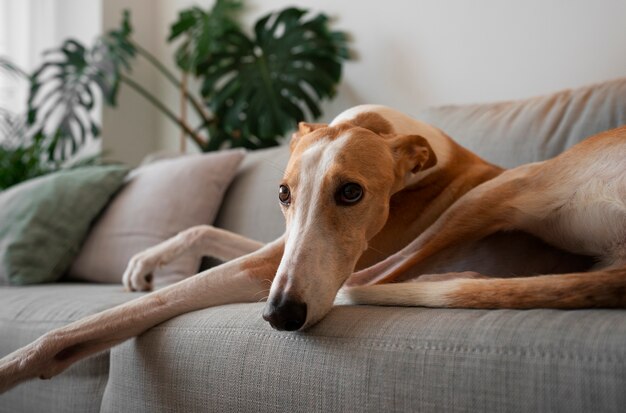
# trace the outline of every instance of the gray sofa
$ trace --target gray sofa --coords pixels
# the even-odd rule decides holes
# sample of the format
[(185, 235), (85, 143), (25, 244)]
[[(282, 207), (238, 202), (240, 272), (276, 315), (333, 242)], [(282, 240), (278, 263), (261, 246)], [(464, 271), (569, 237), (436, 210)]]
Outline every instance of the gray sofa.
[[(622, 412), (626, 410), (626, 311), (618, 310), (468, 310), (351, 306), (335, 307), (323, 321), (304, 333), (277, 332), (261, 319), (262, 302), (209, 308), (172, 319), (107, 352), (80, 362), (53, 380), (28, 382), (0, 397), (0, 412), (182, 412), (203, 411), (226, 412), (408, 412), (496, 412), (503, 411)], [(496, 163), (509, 166), (550, 157), (592, 133), (626, 124), (626, 79), (530, 100), (497, 104), (439, 108), (423, 112), (420, 117), (440, 127), (464, 145)], [(0, 288), (0, 357), (29, 342), (51, 329), (137, 297), (140, 293), (124, 293), (120, 285), (79, 284), (67, 282), (48, 285)], [(289, 153), (285, 146), (249, 154), (225, 198), (216, 225), (264, 241), (280, 235), (284, 226), (275, 198), (275, 188)]]

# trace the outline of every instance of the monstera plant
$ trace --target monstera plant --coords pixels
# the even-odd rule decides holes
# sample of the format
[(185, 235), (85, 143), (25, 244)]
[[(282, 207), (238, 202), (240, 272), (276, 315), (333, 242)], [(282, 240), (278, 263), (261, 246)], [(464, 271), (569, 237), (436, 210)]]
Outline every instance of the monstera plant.
[[(346, 33), (331, 30), (328, 17), (323, 14), (312, 15), (303, 9), (289, 8), (263, 16), (255, 24), (250, 36), (241, 27), (236, 17), (242, 6), (241, 0), (217, 0), (210, 10), (194, 7), (182, 11), (171, 27), (168, 41), (176, 45), (174, 57), (179, 73), (174, 73), (135, 41), (129, 12), (125, 12), (120, 27), (101, 36), (89, 47), (73, 39), (66, 40), (59, 48), (46, 52), (41, 66), (28, 78), (30, 83), (27, 114), (21, 119), (0, 111), (0, 133), (21, 134), (32, 159), (42, 158), (35, 174), (57, 169), (75, 154), (87, 142), (100, 136), (100, 126), (95, 115), (96, 102), (100, 99), (105, 105), (116, 106), (119, 87), (128, 87), (143, 97), (179, 127), (183, 137), (191, 139), (203, 152), (228, 147), (262, 148), (277, 145), (280, 139), (300, 121), (313, 119), (321, 116), (320, 101), (334, 96), (341, 76), (343, 62), (349, 58)], [(164, 102), (131, 77), (132, 64), (137, 57), (145, 59), (181, 93), (181, 104), (178, 111), (171, 108), (171, 102)], [(186, 109), (189, 104), (196, 114), (197, 124), (191, 124)], [(196, 78), (199, 90), (190, 90), (188, 77)], [(10, 63), (0, 58), (0, 68), (10, 69)], [(4, 156), (0, 144), (0, 163)]]
[[(213, 114), (201, 126), (207, 129), (206, 139), (198, 144), (205, 150), (215, 150), (225, 145), (257, 148), (277, 145), (279, 139), (299, 121), (321, 116), (320, 100), (334, 96), (341, 74), (343, 60), (349, 57), (344, 33), (329, 30), (328, 18), (322, 14), (307, 18), (307, 11), (295, 8), (289, 8), (263, 17), (255, 24), (252, 38), (248, 36), (229, 18), (220, 19), (224, 24), (216, 24), (208, 13), (195, 9), (181, 13), (179, 21), (172, 26), (171, 40), (181, 37), (186, 39), (176, 52), (178, 68), (198, 77), (202, 81), (201, 95)], [(237, 3), (218, 1), (215, 7), (221, 15), (227, 10), (235, 10)], [(191, 39), (196, 39), (191, 48)]]
[[(28, 179), (47, 173), (49, 169), (46, 163), (42, 162), (43, 155), (41, 143), (28, 138), (26, 120), (26, 115), (15, 113), (5, 108), (0, 108), (0, 190)], [(9, 78), (13, 82), (28, 82), (28, 74), (8, 61), (0, 59), (0, 74)]]
[(75, 40), (66, 40), (60, 48), (44, 52), (42, 65), (29, 75), (6, 59), (0, 58), (0, 71), (2, 75), (11, 77), (12, 82), (26, 81), (29, 85), (28, 108), (26, 115), (15, 113), (5, 108), (0, 108), (0, 190), (29, 179), (64, 168), (99, 162), (98, 156), (87, 156), (78, 160), (70, 158), (89, 140), (99, 137), (100, 128), (94, 116), (96, 96), (101, 96), (106, 103), (114, 106), (120, 81), (122, 69), (130, 70), (130, 60), (135, 54), (134, 48), (126, 40), (131, 31), (127, 13), (120, 30), (112, 30), (99, 38), (90, 49)]

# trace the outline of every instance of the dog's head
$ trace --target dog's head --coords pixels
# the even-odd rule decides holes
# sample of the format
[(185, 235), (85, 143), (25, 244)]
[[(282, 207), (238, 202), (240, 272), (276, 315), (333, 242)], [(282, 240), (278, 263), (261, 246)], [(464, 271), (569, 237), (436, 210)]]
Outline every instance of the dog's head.
[(277, 196), (286, 220), (285, 250), (270, 292), (263, 316), (275, 329), (292, 331), (308, 327), (323, 318), (331, 308), (337, 292), (352, 273), (361, 254), (367, 249), (369, 240), (382, 229), (388, 219), (390, 196), (404, 187), (408, 177), (435, 165), (436, 157), (426, 139), (417, 135), (403, 135), (391, 133), (390, 128), (383, 118), (371, 114), (367, 118), (333, 125), (301, 123), (291, 142), (291, 156), (282, 181), (279, 186)]

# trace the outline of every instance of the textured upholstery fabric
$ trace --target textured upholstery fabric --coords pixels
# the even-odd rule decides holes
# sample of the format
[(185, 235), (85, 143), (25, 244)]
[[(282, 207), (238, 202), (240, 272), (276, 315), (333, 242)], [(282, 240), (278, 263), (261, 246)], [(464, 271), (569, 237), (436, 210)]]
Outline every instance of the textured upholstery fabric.
[(102, 412), (176, 412), (189, 411), (218, 412), (498, 412), (584, 412), (589, 411), (622, 412), (626, 403), (626, 348), (626, 311), (597, 310), (571, 311), (538, 310), (526, 311), (445, 310), (439, 309), (372, 307), (337, 307), (322, 322), (306, 333), (284, 333), (273, 331), (261, 318), (262, 304), (237, 304), (203, 310), (178, 317), (113, 350), (110, 378), (103, 400)]
[[(129, 181), (113, 200), (93, 227), (70, 270), (71, 278), (95, 282), (120, 283), (130, 257), (175, 235), (179, 232), (196, 225), (213, 223), (224, 194), (245, 154), (241, 149), (216, 153), (184, 156), (155, 162), (138, 168), (129, 175)], [(155, 271), (154, 280), (156, 285), (177, 281), (197, 272), (201, 261), (196, 257), (190, 255), (180, 258)]]
[(489, 161), (508, 168), (553, 157), (587, 137), (602, 131), (615, 128), (626, 124), (626, 77), (599, 84), (560, 92), (535, 98), (498, 103), (435, 107), (419, 114), (419, 119), (439, 127), (459, 143), (483, 157)]
[(267, 242), (274, 240), (284, 232), (285, 222), (277, 200), (278, 187), (290, 155), (288, 145), (250, 152), (243, 161), (238, 173), (227, 192), (215, 222), (216, 226), (248, 237), (257, 240)]
[[(121, 285), (112, 286), (61, 283), (26, 287), (0, 287), (0, 358), (21, 347), (28, 344), (46, 332), (76, 320), (122, 303), (138, 296), (140, 294), (123, 292)], [(103, 392), (107, 381), (109, 366), (109, 351), (82, 361), (71, 367), (59, 376), (49, 381), (30, 381), (0, 396), (0, 413), (33, 413), (37, 412), (56, 413), (78, 413), (99, 412)]]
[[(112, 350), (110, 376), (107, 383), (109, 352), (81, 362), (53, 380), (29, 382), (0, 397), (0, 412), (100, 412), (168, 412), (191, 411), (241, 412), (382, 411), (464, 412), (483, 411), (622, 411), (626, 401), (626, 350), (623, 345), (626, 334), (626, 311), (601, 310), (567, 311), (536, 310), (524, 311), (441, 310), (412, 308), (362, 307), (336, 307), (325, 320), (306, 333), (282, 333), (274, 331), (260, 318), (262, 304), (238, 304), (208, 309), (177, 317)], [(0, 335), (0, 357), (51, 329), (140, 295), (121, 292), (120, 286), (59, 284), (50, 286), (0, 288), (0, 331), (9, 333)]]

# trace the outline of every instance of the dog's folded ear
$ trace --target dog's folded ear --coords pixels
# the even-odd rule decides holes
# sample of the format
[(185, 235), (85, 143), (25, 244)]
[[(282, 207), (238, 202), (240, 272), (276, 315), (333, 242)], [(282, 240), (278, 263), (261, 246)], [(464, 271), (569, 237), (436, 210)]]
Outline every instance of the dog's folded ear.
[(299, 138), (320, 128), (328, 127), (328, 124), (315, 123), (299, 122), (298, 126), (298, 130), (292, 134), (292, 137), (290, 141), (290, 150), (293, 151), (296, 145)]
[(377, 113), (373, 112), (362, 112), (357, 115), (352, 119), (348, 120), (347, 122), (355, 126), (361, 127), (369, 130), (375, 133), (380, 134), (391, 134), (393, 131), (393, 127), (384, 117)]
[(418, 135), (391, 135), (387, 141), (391, 148), (396, 160), (396, 168), (401, 177), (408, 173), (416, 173), (432, 167), (438, 162), (435, 154), (427, 140), (423, 137)]

